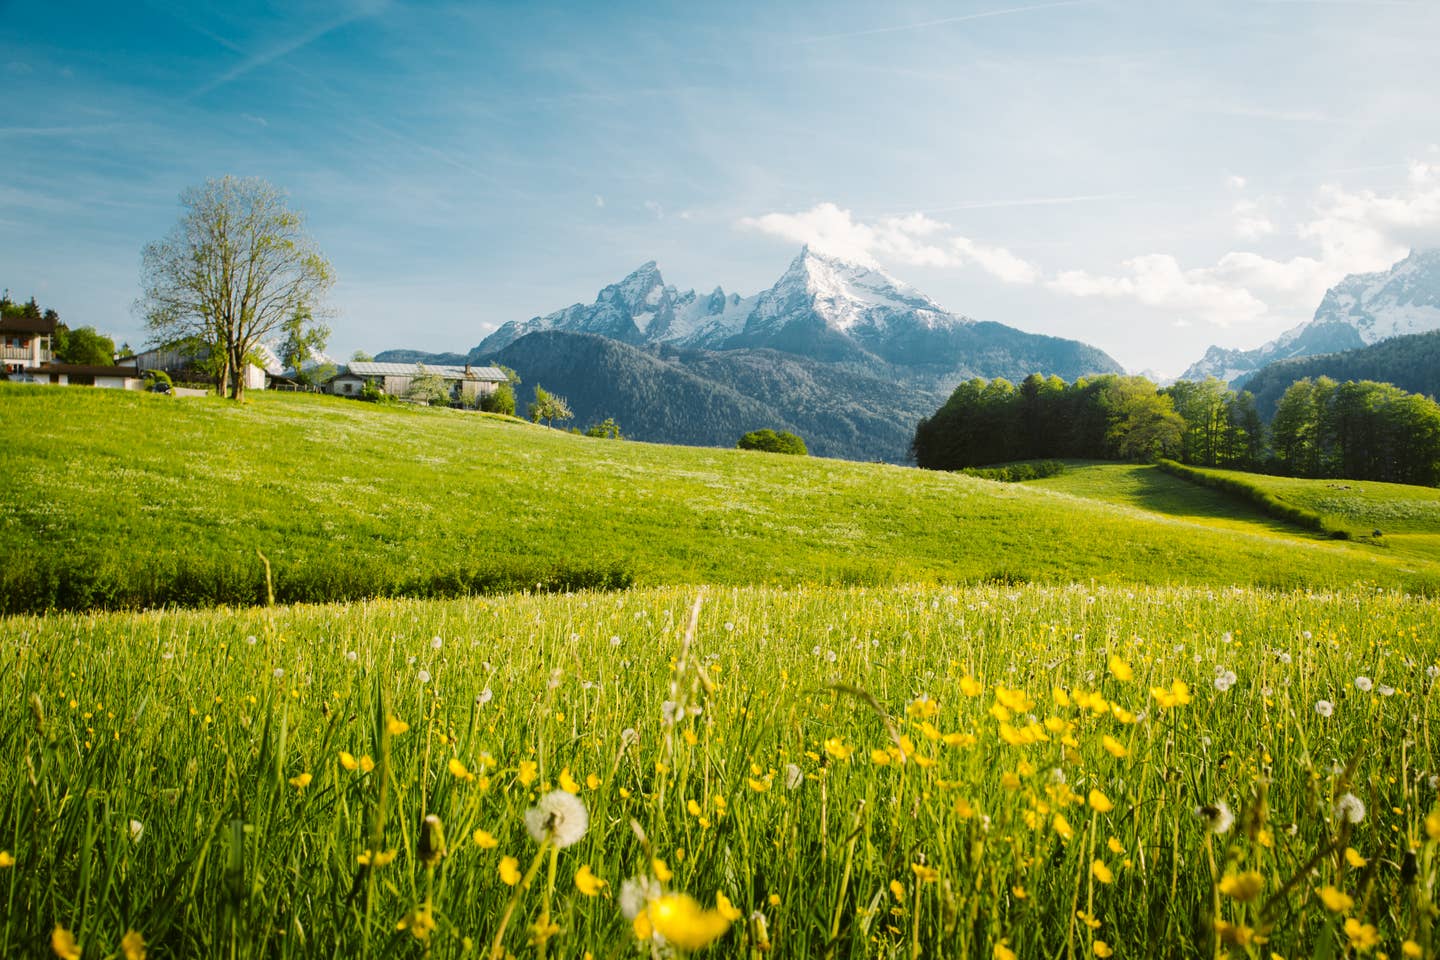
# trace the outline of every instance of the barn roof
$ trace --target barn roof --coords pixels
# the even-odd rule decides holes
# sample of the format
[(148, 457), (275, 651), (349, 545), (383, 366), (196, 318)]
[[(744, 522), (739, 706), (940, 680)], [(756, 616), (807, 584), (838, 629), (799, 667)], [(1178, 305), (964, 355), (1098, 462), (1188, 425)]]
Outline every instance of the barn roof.
[(377, 362), (369, 361), (357, 361), (347, 364), (347, 372), (360, 376), (420, 376), (422, 365), (425, 373), (437, 375), (448, 380), (475, 380), (501, 382), (508, 380), (507, 374), (495, 367), (484, 367)]

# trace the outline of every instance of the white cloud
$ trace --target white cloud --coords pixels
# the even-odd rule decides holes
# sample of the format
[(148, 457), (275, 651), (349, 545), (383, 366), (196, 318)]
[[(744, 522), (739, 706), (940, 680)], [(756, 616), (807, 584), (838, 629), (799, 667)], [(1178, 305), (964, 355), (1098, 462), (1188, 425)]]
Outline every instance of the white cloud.
[(1247, 179), (1239, 175), (1232, 175), (1227, 178), (1227, 184), (1234, 189), (1244, 189), (1247, 184)]
[(972, 263), (1006, 283), (1033, 283), (1041, 277), (1039, 269), (1003, 247), (991, 246), (954, 233), (950, 225), (918, 212), (902, 216), (883, 217), (868, 222), (857, 219), (850, 211), (828, 201), (798, 213), (774, 213), (740, 219), (739, 226), (783, 238), (858, 263), (877, 267), (881, 262), (937, 267), (962, 267)]
[[(1384, 270), (1415, 248), (1440, 246), (1440, 163), (1412, 163), (1407, 184), (1387, 195), (1371, 190), (1350, 191), (1333, 184), (1319, 189), (1308, 217), (1292, 225), (1290, 233), (1313, 247), (1313, 254), (1276, 259), (1248, 251), (1229, 251), (1210, 266), (1183, 268), (1173, 256), (1157, 253), (1131, 258), (1114, 275), (1099, 275), (1079, 270), (1061, 271), (1047, 286), (1073, 296), (1130, 299), (1184, 318), (1203, 320), (1221, 327), (1233, 324), (1264, 324), (1278, 330), (1309, 318), (1329, 287), (1348, 274)], [(1279, 231), (1261, 202), (1242, 201), (1233, 206), (1236, 233), (1252, 241)]]
[(663, 205), (654, 200), (646, 200), (643, 204), (644, 208), (648, 211), (658, 220), (663, 219), (665, 215)]
[(605, 208), (605, 199), (602, 195), (596, 194), (594, 197), (594, 205), (598, 208)]

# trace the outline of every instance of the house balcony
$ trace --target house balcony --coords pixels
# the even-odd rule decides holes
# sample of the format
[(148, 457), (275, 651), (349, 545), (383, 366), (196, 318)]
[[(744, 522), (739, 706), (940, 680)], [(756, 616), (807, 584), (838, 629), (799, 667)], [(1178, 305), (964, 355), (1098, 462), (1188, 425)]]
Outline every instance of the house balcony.
[[(21, 362), (29, 364), (37, 363), (35, 351), (30, 347), (19, 347), (0, 345), (0, 363), (8, 363)], [(49, 363), (53, 359), (50, 350), (42, 348), (39, 352), (38, 363)]]

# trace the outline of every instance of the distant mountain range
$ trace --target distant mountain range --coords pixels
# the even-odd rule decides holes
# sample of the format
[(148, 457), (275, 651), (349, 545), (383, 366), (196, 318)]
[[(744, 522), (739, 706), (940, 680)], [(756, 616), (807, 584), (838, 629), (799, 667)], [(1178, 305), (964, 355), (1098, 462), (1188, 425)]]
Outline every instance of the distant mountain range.
[(1375, 344), (1390, 338), (1440, 329), (1440, 249), (1414, 251), (1387, 271), (1349, 275), (1326, 293), (1313, 318), (1260, 347), (1249, 351), (1211, 346), (1202, 359), (1187, 369), (1180, 379), (1201, 380), (1212, 375), (1234, 386), (1241, 386), (1260, 369), (1276, 361), (1343, 352)]
[(730, 446), (747, 430), (770, 427), (801, 433), (815, 454), (903, 462), (917, 420), (934, 412), (957, 383), (975, 376), (1020, 380), (1031, 373), (1056, 374), (1068, 380), (1087, 375), (1124, 372), (1105, 352), (1076, 341), (1037, 335), (951, 313), (920, 292), (873, 267), (848, 262), (804, 248), (771, 288), (748, 298), (716, 288), (706, 296), (666, 285), (654, 261), (643, 265), (620, 282), (603, 288), (592, 305), (577, 304), (544, 316), (506, 323), (465, 354), (428, 354), (411, 350), (385, 350), (377, 360), (443, 363), (500, 363), (514, 368), (524, 379), (526, 396), (537, 383), (567, 397), (581, 425), (613, 416), (634, 439)]
[(1267, 421), (1272, 417), (1286, 389), (1299, 379), (1325, 377), (1341, 382), (1349, 380), (1371, 380), (1390, 383), (1406, 391), (1435, 397), (1440, 395), (1440, 329), (1426, 333), (1394, 337), (1366, 347), (1343, 352), (1282, 360), (1268, 365), (1251, 376), (1244, 387), (1254, 394), (1259, 412)]

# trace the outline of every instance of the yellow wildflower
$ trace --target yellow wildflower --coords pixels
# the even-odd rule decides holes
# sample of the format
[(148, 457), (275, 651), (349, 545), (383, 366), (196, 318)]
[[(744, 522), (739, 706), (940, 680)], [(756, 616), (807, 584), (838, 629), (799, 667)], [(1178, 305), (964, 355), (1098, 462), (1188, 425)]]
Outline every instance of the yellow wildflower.
[(519, 783), (525, 787), (529, 787), (536, 779), (538, 775), (538, 765), (535, 761), (525, 760), (519, 763), (518, 770), (516, 776)]
[(1262, 875), (1256, 871), (1248, 871), (1237, 874), (1228, 874), (1221, 879), (1218, 885), (1219, 892), (1239, 901), (1249, 901), (1254, 899), (1263, 889), (1264, 884)]
[(657, 879), (664, 883), (669, 882), (673, 877), (673, 871), (669, 868), (664, 860), (660, 858), (652, 858), (652, 870)]
[(912, 863), (911, 868), (916, 877), (919, 882), (925, 883), (936, 882), (939, 878), (939, 871), (932, 867), (921, 863)]
[(1098, 929), (1103, 923), (1092, 914), (1085, 911), (1076, 911), (1076, 917), (1090, 929), (1093, 930)]
[(730, 899), (726, 896), (724, 892), (716, 890), (716, 909), (718, 913), (728, 921), (732, 922), (740, 920), (743, 915), (741, 911), (735, 907)]
[(905, 886), (898, 880), (892, 880), (889, 884), (889, 889), (893, 898), (898, 903), (903, 903), (905, 898)]
[(398, 852), (394, 850), (376, 852), (366, 851), (357, 855), (356, 860), (361, 865), (380, 867), (388, 864), (393, 861)]
[(1352, 948), (1359, 952), (1367, 952), (1379, 944), (1379, 938), (1377, 928), (1370, 924), (1364, 924), (1352, 917), (1345, 920), (1344, 929)]
[(600, 778), (595, 773), (589, 773), (586, 778), (586, 785), (589, 790), (594, 791), (600, 786), (601, 782)]
[(1056, 833), (1064, 840), (1069, 841), (1073, 836), (1073, 829), (1066, 819), (1062, 814), (1057, 813), (1053, 818), (1052, 825)]
[(570, 794), (578, 794), (580, 791), (580, 785), (572, 776), (568, 767), (562, 770), (558, 778), (558, 782), (561, 789)]
[(124, 934), (121, 940), (121, 952), (126, 960), (146, 960), (146, 946), (143, 936), (137, 931), (131, 929)]
[(1151, 687), (1151, 693), (1161, 708), (1168, 709), (1189, 704), (1192, 698), (1187, 684), (1177, 678), (1168, 689), (1163, 687)]
[(13, 855), (6, 851), (0, 849), (0, 869), (9, 868), (13, 866), (16, 861)]
[(1429, 840), (1434, 841), (1440, 841), (1440, 811), (1433, 811), (1427, 815), (1424, 822), (1426, 834)]
[(977, 697), (982, 694), (984, 689), (983, 685), (974, 678), (968, 674), (960, 679), (959, 684), (960, 689), (963, 694), (968, 697)]
[(1128, 682), (1132, 681), (1134, 677), (1133, 670), (1129, 664), (1123, 659), (1117, 655), (1113, 654), (1108, 659), (1108, 670), (1115, 679), (1122, 682)]
[(56, 925), (52, 932), (51, 941), (52, 950), (62, 960), (80, 960), (82, 953), (82, 949), (72, 933), (60, 925)]
[(290, 778), (288, 782), (298, 790), (302, 790), (310, 784), (313, 778), (311, 773), (306, 772), (298, 775), (296, 777)]
[(926, 697), (922, 697), (909, 703), (906, 709), (906, 714), (915, 719), (923, 720), (932, 718), (938, 714), (939, 709), (938, 704)]
[(967, 799), (962, 797), (956, 800), (954, 807), (955, 813), (963, 819), (967, 820), (973, 817), (976, 811), (972, 803)]
[(1111, 836), (1107, 842), (1107, 846), (1110, 851), (1115, 854), (1120, 854), (1124, 852), (1124, 846), (1118, 838)]
[(386, 724), (386, 730), (392, 736), (398, 736), (408, 731), (410, 727), (408, 723), (392, 715), (388, 717)]
[(1113, 873), (1107, 865), (1100, 859), (1094, 859), (1091, 865), (1091, 875), (1098, 881), (1103, 884), (1109, 884), (1113, 882)]
[(1216, 919), (1214, 925), (1219, 940), (1223, 944), (1240, 947), (1247, 947), (1255, 943), (1255, 930), (1243, 924), (1232, 924), (1224, 920)]
[(1366, 858), (1361, 855), (1352, 847), (1347, 847), (1344, 852), (1345, 859), (1352, 868), (1359, 869), (1365, 867), (1367, 863)]
[(1101, 958), (1108, 958), (1113, 956), (1113, 951), (1106, 942), (1097, 939), (1093, 944), (1092, 949), (1095, 956)]
[(772, 784), (772, 778), (767, 774), (764, 778), (759, 779), (755, 778), (747, 778), (747, 783), (752, 790), (758, 793), (765, 792), (769, 790)]
[(1089, 806), (1099, 813), (1106, 813), (1114, 810), (1114, 804), (1101, 790), (1092, 788), (1089, 792), (1088, 799)]
[(485, 829), (476, 829), (472, 835), (473, 842), (482, 849), (492, 849), (498, 846), (498, 839)]
[(826, 753), (835, 759), (841, 761), (848, 761), (855, 748), (845, 745), (840, 737), (826, 739), (824, 746)]
[(370, 773), (374, 768), (375, 764), (372, 758), (368, 755), (364, 755), (359, 758), (359, 766), (362, 773)]
[(1419, 960), (1423, 955), (1423, 949), (1416, 941), (1407, 939), (1402, 943), (1401, 950), (1402, 955), (1407, 958), (1413, 958), (1413, 960)]
[(1017, 960), (1017, 956), (1015, 952), (1008, 947), (1009, 939), (1005, 938), (996, 943), (992, 949), (993, 960)]
[(1353, 908), (1354, 903), (1353, 898), (1332, 886), (1326, 886), (1317, 890), (1317, 895), (1322, 901), (1327, 909), (1336, 913), (1344, 913)]
[(605, 880), (595, 875), (588, 864), (584, 864), (575, 873), (574, 880), (575, 886), (584, 895), (588, 897), (596, 896), (607, 884)]
[(871, 751), (871, 762), (877, 765), (886, 765), (890, 764), (891, 760), (890, 754), (886, 750), (877, 748)]
[(452, 757), (448, 762), (448, 770), (455, 778), (463, 780), (473, 780), (474, 776), (466, 767), (464, 763), (457, 757)]
[(722, 936), (729, 927), (730, 921), (717, 910), (707, 910), (691, 897), (680, 893), (669, 893), (658, 898), (649, 905), (646, 911), (651, 925), (667, 942), (687, 951), (696, 951)]
[(353, 755), (343, 750), (339, 752), (339, 763), (345, 770), (353, 772), (358, 769), (359, 763)]
[(409, 930), (416, 939), (426, 941), (431, 933), (437, 927), (428, 903), (416, 907), (396, 924), (396, 930)]
[(503, 883), (509, 886), (514, 886), (521, 880), (521, 873), (519, 869), (519, 861), (513, 856), (504, 856), (501, 861), (498, 868), (498, 874)]
[(1071, 700), (1069, 696), (1063, 688), (1057, 686), (1052, 688), (1052, 699), (1056, 706), (1061, 707), (1067, 707), (1071, 705)]

